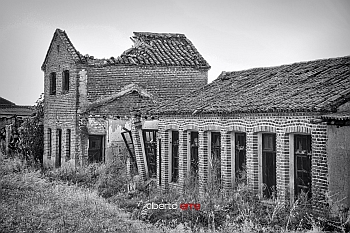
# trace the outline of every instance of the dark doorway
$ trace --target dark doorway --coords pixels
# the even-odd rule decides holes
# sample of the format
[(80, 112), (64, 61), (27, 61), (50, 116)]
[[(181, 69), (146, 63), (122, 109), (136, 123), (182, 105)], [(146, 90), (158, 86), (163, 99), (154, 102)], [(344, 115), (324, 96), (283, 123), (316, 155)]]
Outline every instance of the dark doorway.
[(212, 132), (211, 135), (211, 145), (212, 165), (212, 173), (214, 181), (218, 183), (219, 184), (221, 184), (221, 136), (219, 132)]
[(56, 141), (57, 145), (56, 143), (57, 148), (56, 161), (56, 167), (60, 167), (61, 165), (62, 149), (62, 131), (61, 129), (57, 129)]
[(198, 180), (198, 132), (191, 132), (190, 135), (190, 163), (191, 161), (190, 168), (190, 173), (193, 178), (197, 178)]
[(262, 165), (263, 181), (264, 185), (263, 190), (263, 196), (266, 198), (270, 198), (276, 196), (276, 135), (274, 134), (262, 134)]
[(240, 179), (241, 177), (242, 179), (242, 173), (245, 169), (246, 165), (246, 134), (244, 133), (235, 133), (235, 168), (236, 178)]
[(157, 166), (156, 162), (157, 150), (156, 144), (157, 132), (156, 130), (143, 130), (143, 137), (145, 150), (146, 154), (146, 158), (148, 169), (149, 177), (152, 178), (156, 178), (157, 172)]
[(90, 135), (89, 138), (89, 142), (88, 157), (89, 163), (97, 162), (101, 162), (104, 160), (103, 157), (103, 151), (104, 147), (103, 140), (103, 136), (97, 135)]
[(294, 154), (295, 174), (295, 178), (294, 182), (295, 186), (295, 198), (297, 198), (302, 192), (306, 193), (308, 198), (311, 198), (312, 194), (311, 189), (311, 159), (312, 155), (311, 146), (311, 135), (295, 135), (294, 142)]

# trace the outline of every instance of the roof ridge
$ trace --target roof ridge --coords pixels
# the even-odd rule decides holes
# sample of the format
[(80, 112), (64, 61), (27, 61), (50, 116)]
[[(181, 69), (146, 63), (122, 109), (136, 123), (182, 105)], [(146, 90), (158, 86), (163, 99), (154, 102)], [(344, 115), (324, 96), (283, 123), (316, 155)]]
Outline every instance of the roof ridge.
[(151, 36), (155, 37), (157, 36), (160, 37), (186, 37), (185, 34), (179, 33), (164, 33), (148, 32), (133, 32), (136, 37), (139, 36), (146, 36), (153, 37)]
[(344, 56), (332, 58), (317, 59), (306, 61), (295, 62), (286, 64), (271, 66), (265, 66), (249, 68), (241, 70), (231, 71), (222, 71), (221, 75), (228, 75), (236, 73), (240, 73), (245, 71), (262, 70), (266, 70), (273, 69), (279, 67), (286, 67), (294, 65), (301, 65), (314, 62), (330, 61), (331, 60), (333, 61), (348, 58), (350, 58), (350, 55), (345, 55), (347, 56)]

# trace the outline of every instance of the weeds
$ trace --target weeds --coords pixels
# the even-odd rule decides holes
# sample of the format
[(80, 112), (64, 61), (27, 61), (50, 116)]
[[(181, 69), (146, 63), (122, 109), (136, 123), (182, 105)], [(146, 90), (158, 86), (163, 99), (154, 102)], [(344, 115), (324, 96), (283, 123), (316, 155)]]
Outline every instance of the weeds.
[[(132, 193), (126, 192), (126, 184), (130, 181), (126, 173), (126, 167), (123, 160), (117, 159), (108, 165), (100, 164), (92, 164), (88, 166), (79, 168), (64, 166), (58, 169), (42, 172), (33, 168), (23, 161), (16, 158), (10, 159), (0, 156), (0, 228), (7, 232), (21, 231), (70, 232), (80, 231), (93, 232), (224, 232), (319, 232), (326, 230), (349, 232), (350, 215), (348, 209), (339, 207), (339, 216), (333, 216), (328, 213), (321, 215), (312, 208), (311, 201), (305, 193), (301, 195), (291, 204), (282, 202), (276, 198), (264, 203), (246, 184), (244, 171), (239, 175), (240, 179), (236, 186), (225, 192), (218, 190), (215, 185), (216, 179), (208, 179), (205, 189), (204, 196), (200, 197), (198, 177), (194, 175), (187, 178), (181, 193), (171, 188), (165, 193), (160, 192), (153, 181), (146, 183), (138, 181), (137, 190)], [(201, 203), (200, 210), (164, 209), (151, 209), (145, 208), (146, 204), (153, 202), (159, 204)], [(132, 220), (127, 220), (127, 215), (119, 210), (120, 208), (130, 213)], [(149, 225), (137, 221), (136, 228), (134, 220), (141, 220)]]

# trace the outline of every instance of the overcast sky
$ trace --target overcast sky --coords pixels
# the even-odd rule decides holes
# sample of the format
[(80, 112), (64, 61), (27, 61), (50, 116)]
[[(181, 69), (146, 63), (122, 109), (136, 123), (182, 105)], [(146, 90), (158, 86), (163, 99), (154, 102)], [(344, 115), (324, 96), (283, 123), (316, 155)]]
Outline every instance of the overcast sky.
[(181, 33), (185, 34), (212, 67), (209, 73), (209, 82), (216, 78), (223, 71), (241, 70), (250, 68), (274, 66), (296, 62), (350, 55), (350, 1), (344, 0), (226, 0), (201, 1), (185, 0), (140, 0), (124, 1), (114, 0), (106, 1), (54, 0), (0, 0), (0, 96), (20, 105), (33, 105), (43, 91), (43, 73), (40, 68), (43, 62), (55, 29), (59, 28), (66, 31), (72, 43), (79, 52), (99, 58), (116, 57), (132, 46), (131, 37), (135, 31)]

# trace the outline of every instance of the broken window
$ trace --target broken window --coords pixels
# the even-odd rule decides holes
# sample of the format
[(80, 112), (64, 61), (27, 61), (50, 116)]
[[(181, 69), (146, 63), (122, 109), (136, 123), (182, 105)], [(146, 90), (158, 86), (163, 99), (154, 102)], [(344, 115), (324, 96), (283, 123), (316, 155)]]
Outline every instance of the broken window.
[(97, 162), (101, 162), (105, 159), (103, 157), (104, 149), (103, 136), (99, 135), (89, 135), (89, 144), (88, 155), (88, 159), (90, 163)]
[(57, 73), (53, 72), (51, 73), (50, 74), (49, 79), (50, 87), (49, 85), (50, 90), (49, 91), (50, 95), (56, 95), (56, 74)]
[(263, 190), (263, 196), (266, 198), (276, 197), (276, 136), (275, 134), (271, 134), (265, 133), (267, 134), (262, 134), (262, 176), (264, 185)]
[(138, 172), (137, 168), (137, 164), (135, 155), (134, 150), (134, 146), (131, 131), (126, 129), (127, 128), (122, 128), (127, 131), (126, 132), (122, 132), (121, 134), (123, 138), (124, 142), (129, 153), (131, 165), (131, 175), (136, 175)]
[(297, 198), (302, 192), (307, 194), (307, 198), (311, 198), (312, 194), (311, 189), (311, 158), (312, 154), (311, 147), (311, 135), (295, 135), (294, 142), (294, 150), (295, 182), (294, 180), (295, 188), (295, 197)]
[(157, 174), (157, 168), (156, 161), (157, 149), (156, 145), (157, 131), (155, 130), (143, 130), (143, 137), (145, 150), (146, 154), (146, 158), (148, 169), (149, 177), (151, 178), (155, 178)]
[(65, 70), (64, 72), (63, 70), (62, 77), (62, 92), (68, 92), (69, 90), (69, 70)]
[(241, 179), (239, 178), (243, 178), (242, 176), (242, 172), (245, 170), (246, 164), (246, 134), (244, 133), (235, 133), (235, 168), (236, 178)]
[(171, 182), (177, 182), (179, 177), (179, 132), (177, 131), (171, 131), (172, 136), (171, 145), (172, 151), (171, 156), (172, 154), (171, 172)]
[(66, 161), (70, 160), (71, 152), (70, 153), (71, 149), (71, 130), (69, 129), (67, 129), (66, 136)]
[(211, 162), (212, 163), (211, 166), (212, 176), (213, 180), (219, 184), (221, 184), (221, 136), (219, 132), (212, 132), (211, 135), (211, 157), (212, 155)]
[(190, 166), (191, 176), (196, 177), (197, 179), (198, 175), (198, 132), (191, 132), (190, 135), (190, 159), (191, 163)]

